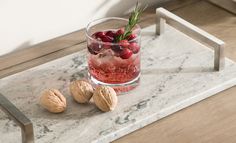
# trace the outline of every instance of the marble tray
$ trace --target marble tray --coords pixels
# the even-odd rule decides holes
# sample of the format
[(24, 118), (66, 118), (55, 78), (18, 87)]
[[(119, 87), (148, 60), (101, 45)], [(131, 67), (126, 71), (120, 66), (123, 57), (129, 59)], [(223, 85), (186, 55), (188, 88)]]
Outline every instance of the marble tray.
[[(109, 142), (163, 118), (173, 113), (211, 96), (236, 84), (236, 64), (227, 58), (225, 64), (225, 69), (219, 72), (213, 70), (213, 51), (178, 31), (167, 25), (164, 35), (159, 36), (155, 36), (155, 25), (143, 29), (142, 46), (142, 69), (141, 82), (139, 87), (133, 91), (127, 94), (119, 96), (119, 101), (118, 106), (113, 112), (103, 113), (98, 110), (93, 104), (84, 105), (75, 103), (72, 99), (69, 93), (68, 88), (70, 81), (83, 78), (87, 76), (86, 54), (86, 50), (78, 51), (80, 52), (53, 61), (11, 76), (0, 79), (0, 92), (8, 98), (13, 103), (28, 117), (32, 120), (34, 128), (35, 139), (37, 143), (70, 143), (81, 142), (85, 143), (96, 142)], [(40, 107), (38, 103), (38, 99), (41, 92), (47, 88), (57, 88), (67, 97), (68, 109), (63, 114), (51, 114)], [(2, 112), (0, 110), (0, 142), (9, 142), (15, 143), (21, 139), (20, 128)]]

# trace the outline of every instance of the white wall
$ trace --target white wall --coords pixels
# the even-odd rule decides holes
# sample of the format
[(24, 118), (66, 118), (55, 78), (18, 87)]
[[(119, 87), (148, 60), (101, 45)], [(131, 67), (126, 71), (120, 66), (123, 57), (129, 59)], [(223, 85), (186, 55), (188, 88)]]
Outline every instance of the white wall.
[[(136, 0), (0, 0), (0, 56), (13, 51), (16, 50), (29, 47), (31, 45), (44, 41), (75, 31), (84, 27), (90, 20), (99, 18), (107, 16), (120, 16), (126, 14), (128, 9), (135, 5)], [(149, 3), (149, 5), (161, 2), (167, 0), (139, 0), (143, 3)]]

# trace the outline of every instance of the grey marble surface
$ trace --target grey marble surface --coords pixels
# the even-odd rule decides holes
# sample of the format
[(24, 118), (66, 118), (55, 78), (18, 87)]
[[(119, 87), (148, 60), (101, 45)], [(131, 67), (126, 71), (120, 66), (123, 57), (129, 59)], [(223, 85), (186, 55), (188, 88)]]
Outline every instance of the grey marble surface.
[[(168, 26), (166, 32), (161, 37), (156, 37), (154, 33), (155, 26), (153, 26), (143, 29), (142, 46), (142, 69), (141, 82), (138, 88), (127, 94), (119, 96), (118, 107), (112, 112), (103, 113), (96, 108), (92, 103), (85, 105), (75, 103), (69, 93), (68, 86), (71, 80), (77, 79), (86, 78), (87, 74), (86, 61), (86, 49), (79, 52), (36, 67), (8, 77), (0, 79), (0, 91), (28, 117), (33, 121), (36, 143), (70, 143), (81, 142), (85, 143), (96, 142), (109, 142), (162, 118), (177, 111), (215, 94), (236, 84), (236, 64), (228, 59), (226, 61), (226, 66), (225, 70), (218, 72), (213, 71), (213, 51)], [(40, 93), (46, 88), (57, 88), (66, 96), (68, 107), (65, 113), (59, 114), (51, 114), (39, 106), (38, 101)], [(21, 139), (20, 134), (20, 128), (0, 110), (0, 143), (16, 143)]]

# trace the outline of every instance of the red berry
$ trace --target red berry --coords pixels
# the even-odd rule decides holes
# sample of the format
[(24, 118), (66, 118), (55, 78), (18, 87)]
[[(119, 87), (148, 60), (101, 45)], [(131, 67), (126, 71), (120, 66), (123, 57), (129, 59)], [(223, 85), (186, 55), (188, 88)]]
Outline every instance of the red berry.
[(105, 32), (97, 32), (94, 34), (92, 35), (95, 35), (95, 38), (100, 38), (104, 36), (105, 36)]
[(113, 37), (105, 36), (107, 35), (100, 37), (103, 42), (111, 42), (109, 43), (113, 42), (114, 38)]
[(116, 32), (116, 36), (118, 36), (124, 34), (124, 29), (122, 29), (124, 28), (120, 29)]
[(91, 54), (95, 54), (96, 55), (102, 48), (102, 46), (98, 43), (94, 42), (92, 43), (88, 46), (88, 50)]
[(123, 59), (127, 59), (131, 57), (133, 53), (132, 52), (132, 51), (127, 48), (124, 48), (122, 52), (120, 53), (120, 57)]
[(137, 43), (133, 42), (131, 44), (130, 42), (129, 48), (134, 54), (138, 53), (140, 49), (140, 47)]
[(121, 42), (120, 40), (118, 44), (124, 48), (128, 48), (129, 47), (129, 43), (128, 40), (121, 40)]
[(111, 48), (114, 52), (119, 53), (123, 50), (123, 47), (118, 45), (113, 45)]
[(88, 50), (91, 54), (95, 55), (98, 54), (94, 51), (89, 47), (88, 46)]
[(136, 34), (133, 34), (129, 35), (127, 39), (130, 41), (131, 40), (135, 39), (137, 37)]
[(113, 37), (113, 39), (116, 35), (117, 34), (113, 31), (107, 31), (106, 34), (106, 36)]

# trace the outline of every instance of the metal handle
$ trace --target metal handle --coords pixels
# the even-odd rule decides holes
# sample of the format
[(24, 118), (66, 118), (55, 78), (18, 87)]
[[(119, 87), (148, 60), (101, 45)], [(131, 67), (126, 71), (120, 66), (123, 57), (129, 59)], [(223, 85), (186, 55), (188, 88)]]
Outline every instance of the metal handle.
[(22, 143), (34, 143), (34, 138), (33, 125), (31, 121), (18, 109), (5, 97), (0, 93), (0, 106), (4, 112), (10, 116), (21, 128), (22, 139)]
[(165, 28), (165, 24), (167, 23), (172, 26), (189, 36), (204, 44), (211, 46), (214, 48), (214, 69), (218, 71), (223, 69), (224, 67), (225, 60), (224, 55), (224, 47), (225, 43), (221, 40), (206, 32), (195, 26), (183, 19), (170, 12), (163, 8), (157, 8), (156, 11), (157, 18), (156, 29), (156, 34), (159, 35), (164, 33)]

